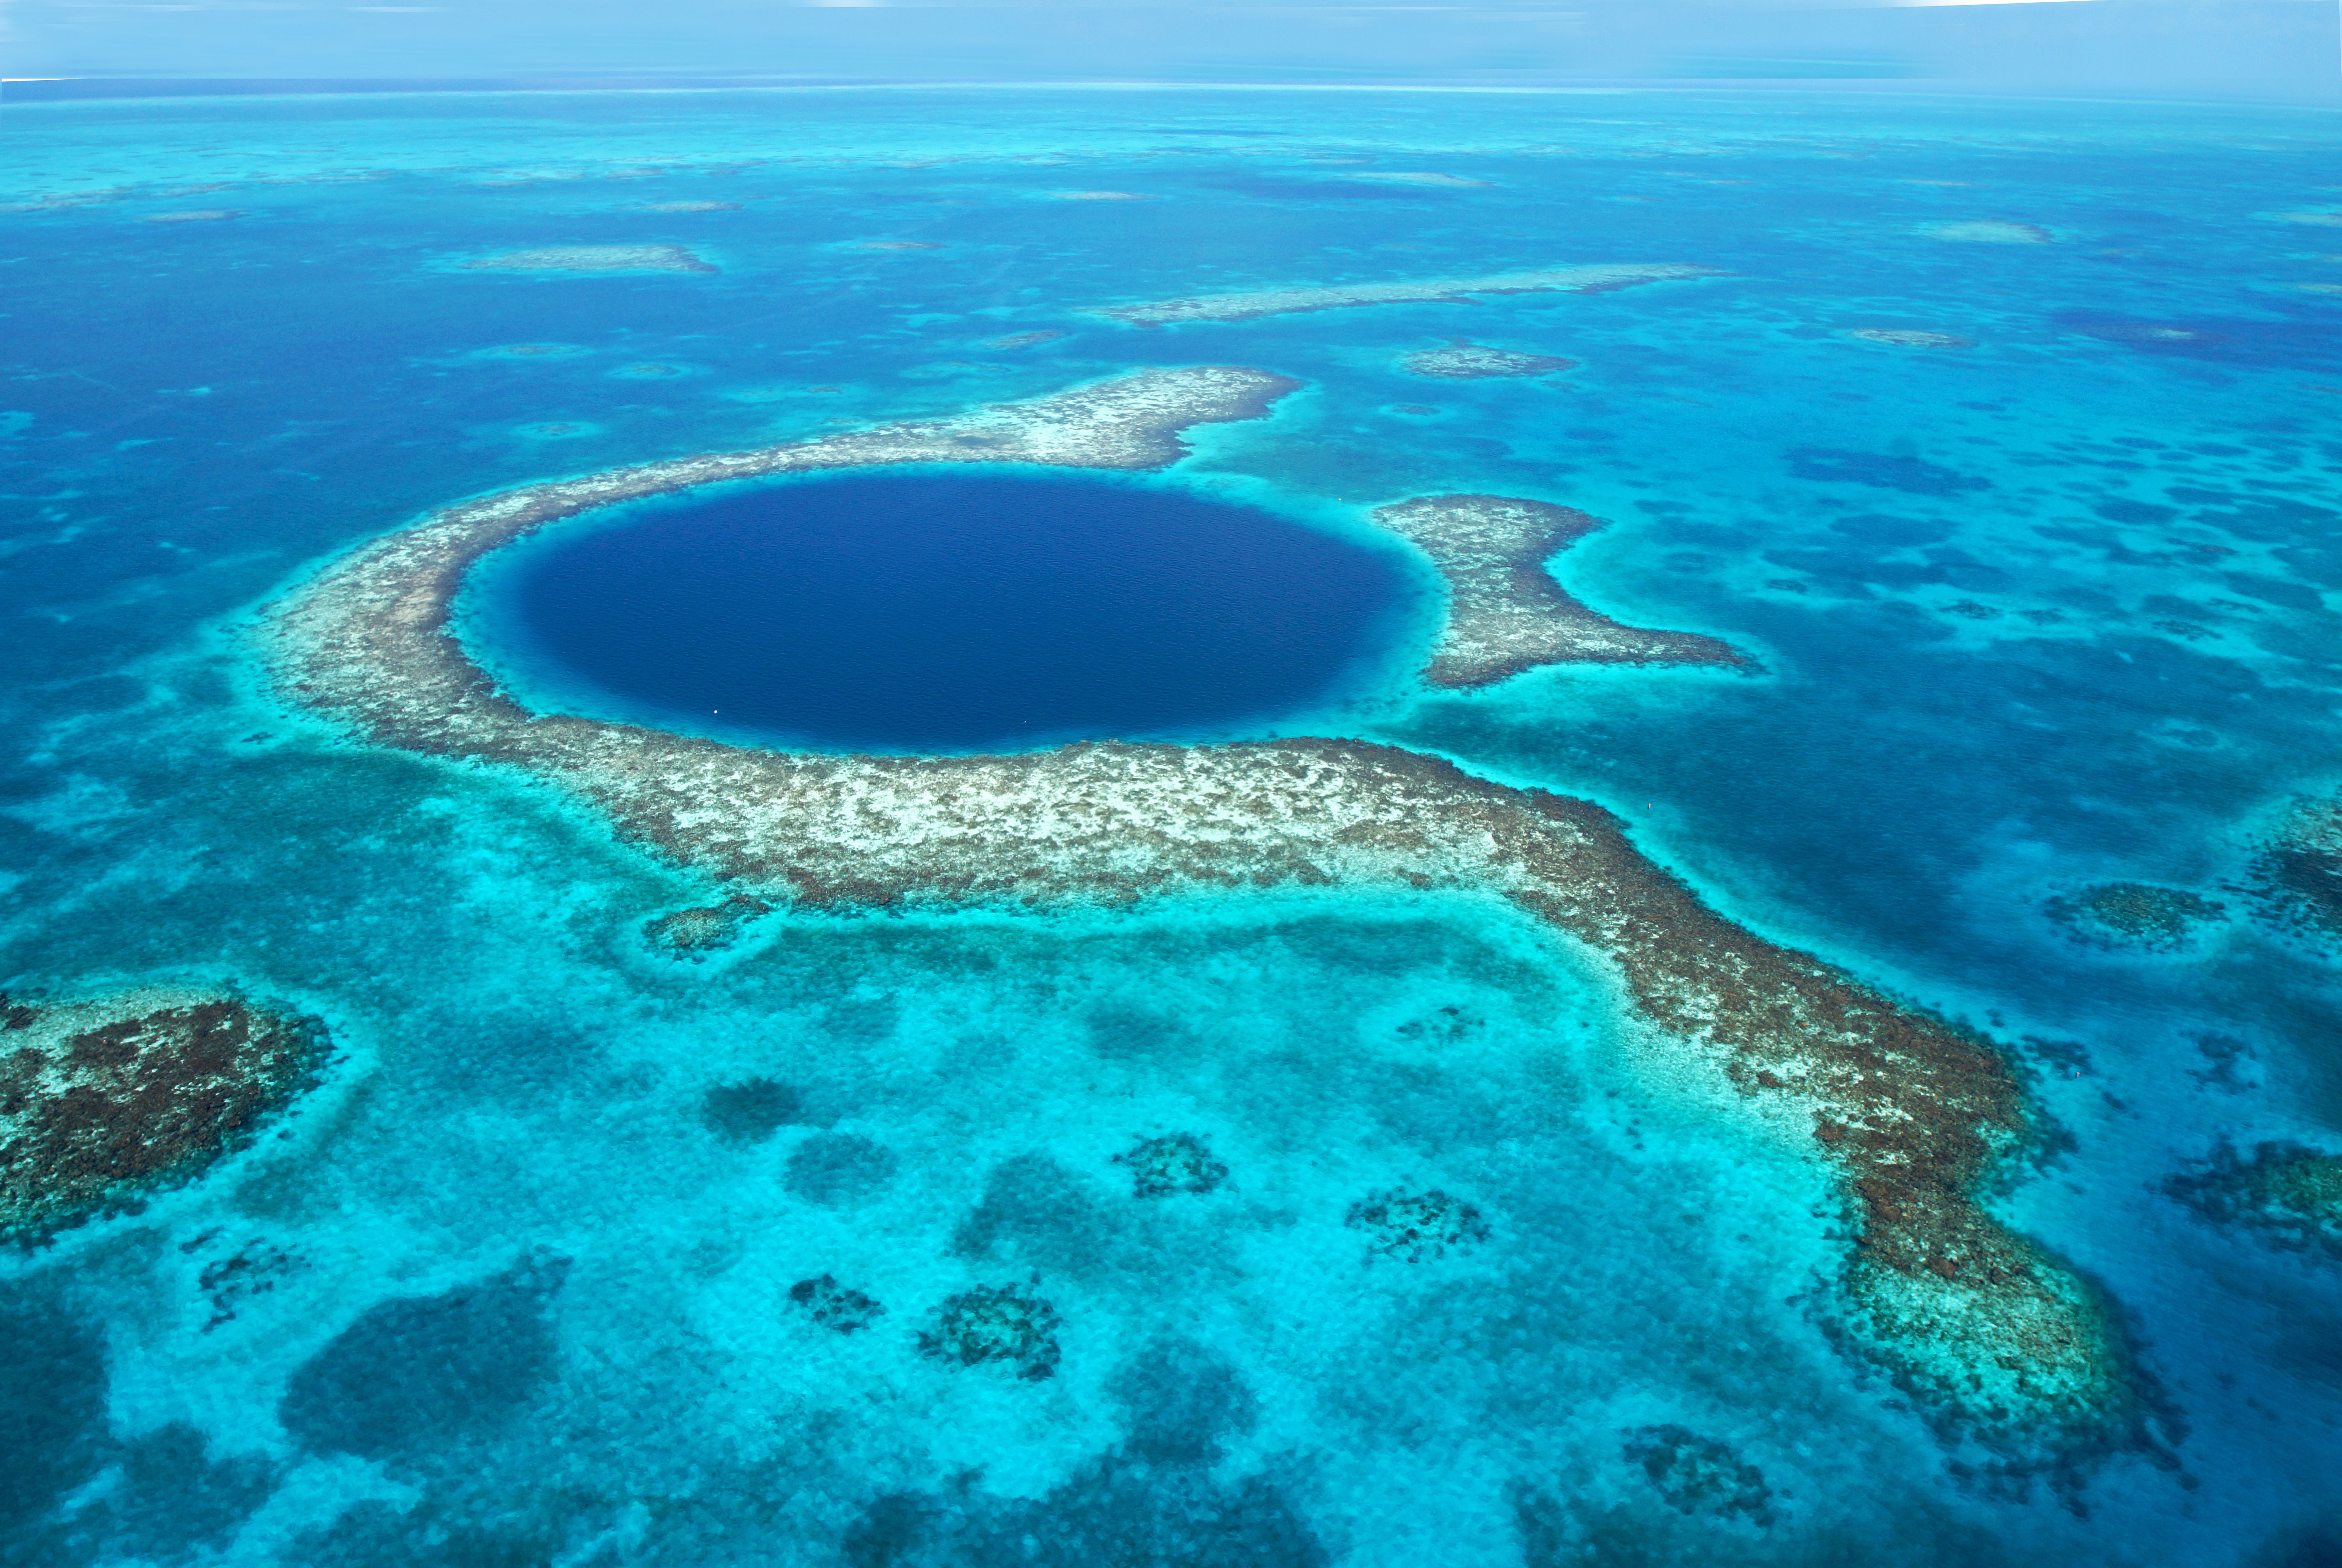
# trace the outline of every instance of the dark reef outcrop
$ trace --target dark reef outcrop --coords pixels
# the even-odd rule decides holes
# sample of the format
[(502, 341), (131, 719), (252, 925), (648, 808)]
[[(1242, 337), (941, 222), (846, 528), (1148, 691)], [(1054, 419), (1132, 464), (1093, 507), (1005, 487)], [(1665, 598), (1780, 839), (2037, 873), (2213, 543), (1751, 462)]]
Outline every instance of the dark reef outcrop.
[[(1916, 1397), (2007, 1451), (2072, 1452), (2147, 1442), (2153, 1408), (2110, 1303), (2084, 1278), (1987, 1212), (1982, 1198), (2041, 1133), (2010, 1063), (1989, 1041), (1884, 996), (1837, 968), (1736, 927), (1635, 847), (1619, 819), (1589, 801), (1478, 779), (1446, 760), (1388, 745), (1326, 738), (1200, 747), (1102, 742), (1021, 755), (880, 758), (784, 753), (522, 708), (496, 687), (449, 632), (449, 608), (468, 568), (485, 554), (549, 522), (610, 503), (720, 479), (873, 464), (983, 460), (1146, 469), (1176, 459), (1184, 427), (1256, 416), (1295, 384), (1256, 370), (1217, 367), (1152, 370), (936, 424), (892, 426), (752, 452), (690, 458), (526, 487), (459, 504), (333, 561), (267, 615), (261, 636), (286, 697), (386, 748), (520, 770), (603, 813), (626, 839), (776, 903), (812, 911), (1108, 907), (1175, 893), (1341, 886), (1509, 900), (1614, 985), (1656, 1075), (1729, 1106), (1824, 1168), (1845, 1198), (1851, 1234), (1838, 1285), (1846, 1342)], [(960, 1297), (931, 1336), (936, 1355), (981, 1361), (1046, 1338), (1037, 1308), (999, 1292)]]
[(1380, 508), (1372, 514), (1376, 524), (1411, 541), (1431, 558), (1451, 592), (1448, 618), (1424, 678), (1435, 687), (1470, 688), (1491, 684), (1530, 668), (1556, 663), (1700, 664), (1746, 668), (1749, 662), (1725, 643), (1706, 636), (1628, 628), (1586, 607), (1559, 586), (1544, 564), (1555, 553), (1602, 526), (1600, 520), (1576, 509), (1535, 500), (1485, 495), (1425, 497)]
[(1134, 1197), (1153, 1199), (1178, 1194), (1206, 1194), (1217, 1189), (1227, 1178), (1228, 1167), (1213, 1157), (1205, 1141), (1194, 1134), (1174, 1133), (1140, 1140), (1130, 1151), (1114, 1157), (1114, 1162), (1130, 1169)]
[(1454, 1251), (1468, 1250), (1486, 1241), (1491, 1231), (1476, 1207), (1437, 1189), (1418, 1193), (1390, 1191), (1376, 1193), (1350, 1205), (1344, 1221), (1348, 1227), (1366, 1233), (1370, 1253), (1411, 1263), (1438, 1259)]
[(0, 1237), (30, 1245), (91, 1217), (132, 1208), (158, 1188), (191, 1179), (225, 1154), (248, 1144), (266, 1121), (315, 1083), (329, 1048), (321, 1023), (215, 990), (150, 987), (92, 999), (44, 1002), (0, 997)]
[(2170, 952), (2185, 948), (2198, 928), (2225, 919), (2225, 907), (2219, 903), (2183, 890), (2137, 883), (2117, 882), (2093, 886), (2047, 900), (2044, 911), (2077, 940), (2088, 945)]
[(2239, 1157), (2233, 1148), (2223, 1143), (2200, 1168), (2167, 1179), (2163, 1190), (2210, 1221), (2251, 1231), (2267, 1243), (2280, 1250), (2310, 1253), (2342, 1262), (2342, 1154), (2324, 1152), (2290, 1141), (2268, 1141), (2258, 1144), (2249, 1159)]
[(2267, 922), (2324, 947), (2342, 942), (2342, 799), (2297, 801), (2273, 839), (2262, 847), (2250, 867), (2250, 885), (2258, 914)]
[(947, 1298), (937, 1309), (928, 1328), (918, 1332), (917, 1344), (922, 1354), (960, 1368), (998, 1363), (1023, 1381), (1044, 1381), (1053, 1376), (1062, 1355), (1056, 1334), (1060, 1320), (1052, 1303), (1016, 1285), (997, 1287), (979, 1286)]

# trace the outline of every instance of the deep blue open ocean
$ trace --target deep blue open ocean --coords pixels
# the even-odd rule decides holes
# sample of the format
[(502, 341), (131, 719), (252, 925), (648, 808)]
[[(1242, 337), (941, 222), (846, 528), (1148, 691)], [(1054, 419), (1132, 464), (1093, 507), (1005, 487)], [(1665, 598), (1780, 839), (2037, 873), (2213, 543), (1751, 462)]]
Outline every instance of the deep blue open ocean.
[[(2342, 1261), (2205, 1218), (2165, 1185), (2230, 1145), (2342, 1149), (2342, 970), (2330, 948), (2255, 917), (2250, 868), (2293, 809), (2342, 783), (2342, 121), (2323, 111), (1830, 93), (877, 89), (258, 98), (12, 105), (0, 128), (0, 990), (67, 996), (160, 980), (232, 983), (322, 1015), (339, 1056), (299, 1112), (196, 1181), (0, 1261), (0, 1561), (27, 1563), (1486, 1566), (1846, 1564), (2309, 1568), (2342, 1561)], [(337, 554), (452, 502), (531, 482), (956, 412), (1156, 365), (1253, 365), (1302, 384), (1266, 418), (1205, 427), (1165, 473), (1091, 480), (1010, 469), (747, 485), (551, 530), (490, 564), (465, 598), (464, 633), (516, 692), (569, 710), (841, 749), (966, 749), (1092, 736), (1356, 735), (1432, 751), (1486, 778), (1594, 799), (1726, 916), (2000, 1041), (2059, 1135), (1992, 1205), (2105, 1286), (2174, 1418), (2171, 1453), (2105, 1455), (2057, 1484), (1988, 1478), (1831, 1335), (1823, 1179), (1767, 1134), (1651, 1070), (1608, 987), (1507, 908), (1321, 891), (1176, 899), (1107, 912), (859, 918), (779, 912), (700, 962), (654, 950), (646, 922), (724, 896), (515, 774), (392, 752), (288, 711), (254, 658), (258, 610)], [(1606, 519), (1553, 565), (1574, 595), (1626, 623), (1721, 637), (1754, 670), (1544, 668), (1472, 694), (1421, 687), (1429, 577), (1368, 515), (1411, 495), (1528, 496)], [(1697, 280), (1136, 329), (1087, 310), (1175, 296), (1649, 261), (1719, 268)], [(1037, 1381), (921, 1356), (916, 1330), (975, 1285), (1046, 1292), (1063, 1358)], [(1469, 1194), (1484, 1242), (1413, 1265), (1371, 1253), (1345, 1213), (1399, 1186)], [(2107, 882), (2186, 890), (2221, 908), (2180, 942), (2122, 946), (2057, 916)], [(596, 245), (684, 246), (705, 270), (585, 275), (467, 267), (507, 251)], [(1117, 1155), (1169, 1133), (1201, 1139), (1226, 1173), (1213, 1192), (1140, 1199)], [(1537, 378), (1429, 379), (1402, 361), (1456, 339), (1577, 363)], [(1647, 1433), (1711, 1443), (1760, 1508), (1666, 1488)], [(885, 1306), (867, 1332), (832, 1333), (788, 1294), (829, 1273)]]

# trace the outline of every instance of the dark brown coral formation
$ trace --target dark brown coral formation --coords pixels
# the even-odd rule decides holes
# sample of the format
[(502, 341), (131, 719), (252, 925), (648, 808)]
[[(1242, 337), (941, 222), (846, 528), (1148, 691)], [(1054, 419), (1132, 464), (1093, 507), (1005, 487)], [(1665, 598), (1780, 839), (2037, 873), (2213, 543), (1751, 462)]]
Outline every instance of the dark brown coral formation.
[(314, 1083), (328, 1046), (318, 1020), (273, 1011), (227, 995), (190, 990), (141, 990), (97, 1000), (49, 1004), (4, 1001), (5, 1033), (0, 1033), (0, 1235), (28, 1245), (95, 1215), (132, 1208), (147, 1191), (195, 1175), (222, 1155), (248, 1143), (266, 1119)]
[(1747, 665), (1748, 661), (1722, 641), (1703, 635), (1631, 628), (1590, 609), (1560, 587), (1545, 565), (1554, 554), (1602, 525), (1601, 520), (1572, 508), (1526, 498), (1477, 495), (1425, 497), (1377, 508), (1376, 523), (1410, 540), (1433, 558), (1452, 593), (1449, 619), (1424, 677), (1434, 687), (1482, 687), (1542, 665), (1563, 663)]

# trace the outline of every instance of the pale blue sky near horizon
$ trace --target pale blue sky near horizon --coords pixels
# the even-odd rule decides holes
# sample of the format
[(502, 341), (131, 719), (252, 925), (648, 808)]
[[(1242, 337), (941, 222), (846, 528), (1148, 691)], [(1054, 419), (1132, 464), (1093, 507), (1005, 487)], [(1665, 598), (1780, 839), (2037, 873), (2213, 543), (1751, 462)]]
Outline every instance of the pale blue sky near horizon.
[(0, 75), (17, 82), (40, 77), (147, 76), (256, 79), (461, 78), (576, 73), (626, 76), (686, 74), (826, 79), (1449, 82), (1504, 85), (1600, 79), (1949, 82), (2016, 87), (2342, 100), (2342, 10), (2331, 0), (1849, 0), (1790, 6), (1769, 0), (1473, 0), (1473, 4), (1363, 5), (1335, 0), (1173, 6), (1142, 0), (922, 0), (915, 6), (861, 0), (784, 5), (751, 0), (420, 0), (412, 4), (327, 4), (306, 0), (0, 0)]

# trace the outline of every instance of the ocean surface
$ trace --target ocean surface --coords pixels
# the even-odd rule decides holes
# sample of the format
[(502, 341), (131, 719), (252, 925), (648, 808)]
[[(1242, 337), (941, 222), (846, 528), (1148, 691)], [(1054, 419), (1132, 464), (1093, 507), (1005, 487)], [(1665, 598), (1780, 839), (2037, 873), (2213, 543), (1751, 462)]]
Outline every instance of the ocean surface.
[[(2342, 124), (2330, 112), (1799, 93), (877, 89), (185, 99), (11, 106), (2, 121), (0, 985), (59, 997), (161, 979), (231, 983), (325, 1017), (337, 1060), (292, 1117), (195, 1182), (0, 1261), (0, 1560), (63, 1563), (980, 1565), (2323, 1564), (2342, 1561), (2342, 1264), (2207, 1221), (2164, 1189), (2226, 1142), (2342, 1149), (2342, 966), (2317, 943), (2253, 919), (2242, 879), (2294, 802), (2342, 786)], [(1030, 674), (964, 668), (981, 706), (876, 728), (778, 696), (744, 729), (867, 749), (954, 749), (1128, 722), (1156, 735), (1356, 734), (1600, 802), (1728, 917), (1992, 1036), (2062, 1135), (1994, 1207), (2105, 1285), (2183, 1435), (2029, 1484), (1966, 1464), (1902, 1392), (1838, 1349), (1821, 1285), (1840, 1255), (1820, 1174), (1639, 1055), (1612, 990), (1520, 917), (1490, 903), (1239, 891), (1080, 914), (767, 918), (696, 958), (657, 949), (647, 924), (724, 896), (516, 776), (383, 750), (287, 708), (252, 651), (259, 609), (332, 557), (449, 502), (533, 481), (955, 412), (1155, 365), (1256, 365), (1304, 384), (1265, 418), (1193, 431), (1191, 457), (1145, 479), (983, 478), (1127, 499), (1107, 528), (973, 610), (975, 634), (1033, 617), (1108, 704), (1015, 714)], [(787, 553), (710, 586), (698, 549), (786, 492), (818, 498), (857, 682), (949, 657), (887, 563), (999, 560), (859, 497), (945, 480), (916, 475), (744, 488), (554, 531), (484, 570), (465, 628), (515, 689), (633, 719), (695, 709)], [(1540, 498), (1607, 520), (1556, 565), (1572, 593), (1623, 622), (1724, 638), (1758, 671), (1546, 668), (1468, 695), (1424, 689), (1426, 569), (1372, 532), (1374, 505), (1452, 492)], [(1088, 308), (1217, 291), (1468, 276), (1601, 262), (1691, 262), (1722, 275), (1597, 295), (1533, 293), (1138, 330)], [(923, 1353), (951, 1301), (1047, 1301), (1047, 1377)], [(2056, 911), (2107, 882), (2188, 890), (2222, 910), (2160, 947), (2097, 940)], [(1110, 592), (1203, 641), (1173, 691), (1144, 690), (1078, 598)], [(1381, 1193), (1463, 1196), (1482, 1227), (1435, 1257), (1376, 1250), (1354, 1219)], [(696, 270), (584, 273), (468, 266), (514, 251), (680, 246)], [(1436, 379), (1401, 362), (1456, 340), (1578, 362), (1536, 378)], [(966, 502), (1014, 548), (1046, 552), (1075, 514)], [(1166, 1191), (1142, 1179), (1165, 1149), (1199, 1151)], [(637, 688), (663, 629), (693, 657)], [(1676, 1452), (1714, 1456), (1706, 1490), (1676, 1484)], [(525, 627), (580, 629), (558, 660)]]

